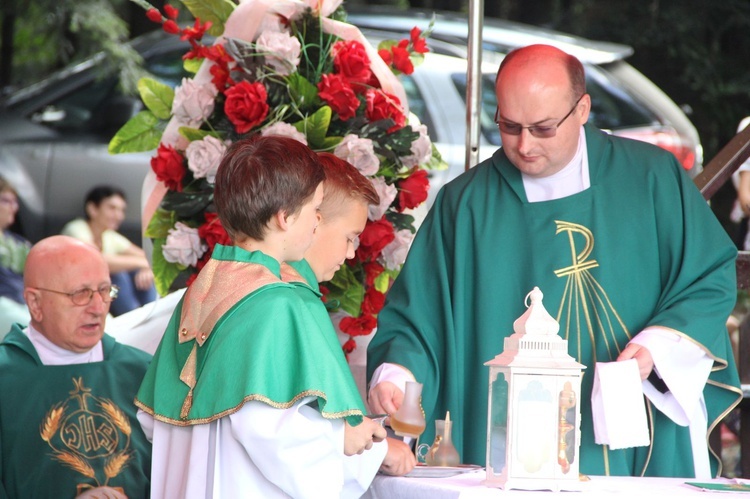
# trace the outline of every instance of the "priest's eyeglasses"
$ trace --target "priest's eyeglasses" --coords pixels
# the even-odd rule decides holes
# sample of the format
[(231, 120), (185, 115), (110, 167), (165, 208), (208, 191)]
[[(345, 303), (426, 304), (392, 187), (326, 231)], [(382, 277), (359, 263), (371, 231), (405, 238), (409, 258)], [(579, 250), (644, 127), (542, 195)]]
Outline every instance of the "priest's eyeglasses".
[(495, 122), (502, 133), (516, 136), (521, 134), (523, 129), (528, 129), (531, 135), (538, 138), (550, 138), (555, 136), (558, 128), (571, 116), (585, 94), (582, 94), (570, 110), (556, 125), (548, 126), (533, 125), (529, 126), (523, 126), (519, 124), (503, 121), (499, 119), (499, 108), (497, 108), (495, 116)]
[(114, 301), (117, 297), (120, 289), (115, 285), (106, 284), (101, 286), (97, 289), (83, 288), (70, 293), (45, 288), (37, 287), (34, 288), (40, 290), (68, 296), (75, 305), (82, 306), (88, 305), (91, 301), (95, 292), (99, 294), (104, 302), (107, 303)]

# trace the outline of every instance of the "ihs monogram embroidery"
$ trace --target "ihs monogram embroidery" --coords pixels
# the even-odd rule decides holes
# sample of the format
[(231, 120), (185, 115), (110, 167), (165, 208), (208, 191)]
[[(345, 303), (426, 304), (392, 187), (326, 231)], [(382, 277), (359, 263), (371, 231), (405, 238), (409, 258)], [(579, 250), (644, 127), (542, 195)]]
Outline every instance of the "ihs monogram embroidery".
[[(40, 436), (52, 449), (51, 457), (84, 476), (94, 481), (95, 485), (88, 483), (77, 484), (78, 494), (88, 489), (98, 486), (105, 486), (125, 468), (132, 457), (130, 446), (131, 425), (127, 417), (110, 399), (96, 397), (91, 393), (91, 389), (84, 386), (83, 378), (73, 378), (74, 390), (70, 392), (71, 397), (51, 407), (40, 426)], [(113, 487), (122, 491), (120, 487)]]

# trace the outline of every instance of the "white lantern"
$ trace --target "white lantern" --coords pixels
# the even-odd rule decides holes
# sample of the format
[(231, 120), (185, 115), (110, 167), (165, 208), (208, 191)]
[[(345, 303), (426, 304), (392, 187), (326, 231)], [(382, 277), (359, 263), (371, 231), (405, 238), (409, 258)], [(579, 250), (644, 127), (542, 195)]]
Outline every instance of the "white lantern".
[(514, 334), (504, 339), (504, 351), (485, 364), (490, 367), (489, 380), (486, 476), (485, 485), (507, 489), (542, 490), (580, 490), (579, 471), (580, 423), (580, 391), (582, 372), (585, 367), (567, 353), (567, 342), (558, 335), (559, 325), (542, 304), (543, 293), (536, 286), (526, 297), (527, 311), (513, 323)]

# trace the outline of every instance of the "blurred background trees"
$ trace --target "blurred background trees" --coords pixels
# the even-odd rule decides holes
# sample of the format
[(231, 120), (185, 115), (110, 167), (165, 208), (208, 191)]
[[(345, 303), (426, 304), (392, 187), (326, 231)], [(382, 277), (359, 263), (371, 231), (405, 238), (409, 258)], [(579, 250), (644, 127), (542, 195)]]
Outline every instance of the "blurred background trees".
[[(707, 163), (733, 135), (740, 120), (750, 112), (750, 0), (645, 0), (634, 2), (613, 0), (485, 0), (485, 15), (523, 22), (585, 37), (631, 45), (636, 52), (628, 61), (652, 80), (685, 109), (700, 133)], [(0, 0), (0, 88), (23, 86), (72, 61), (82, 59), (104, 48), (110, 55), (109, 59), (127, 80), (137, 74), (137, 58), (121, 44), (125, 39), (159, 27), (146, 20), (141, 7), (127, 0)], [(343, 5), (389, 5), (396, 9), (413, 8), (467, 12), (470, 0), (346, 0)], [(733, 189), (729, 186), (715, 198), (716, 209), (723, 209), (722, 199), (733, 197)], [(151, 3), (159, 9), (165, 0), (156, 0)], [(172, 0), (176, 7), (183, 8), (178, 0)]]

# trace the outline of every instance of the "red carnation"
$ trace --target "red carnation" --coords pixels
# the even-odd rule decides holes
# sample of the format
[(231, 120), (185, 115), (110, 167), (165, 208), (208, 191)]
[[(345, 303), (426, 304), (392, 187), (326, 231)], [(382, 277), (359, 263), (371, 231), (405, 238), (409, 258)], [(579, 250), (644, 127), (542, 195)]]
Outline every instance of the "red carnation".
[(366, 101), (366, 117), (371, 121), (376, 121), (391, 118), (396, 123), (387, 132), (392, 132), (404, 126), (406, 121), (400, 102), (398, 98), (379, 89), (370, 89), (365, 93)]
[(356, 318), (350, 317), (345, 317), (340, 321), (339, 328), (341, 331), (352, 336), (361, 336), (370, 334), (377, 325), (377, 320), (373, 315), (367, 314), (363, 314)]
[(370, 80), (371, 74), (369, 57), (367, 55), (364, 45), (356, 41), (340, 41), (335, 43), (332, 49), (334, 60), (334, 67), (337, 72), (342, 75), (351, 83), (366, 83)]
[(352, 118), (356, 115), (356, 110), (360, 107), (360, 102), (350, 85), (342, 75), (334, 74), (323, 74), (321, 80), (318, 85), (319, 97), (330, 106), (333, 111), (337, 113), (342, 121), (346, 121)]
[(212, 252), (216, 244), (231, 245), (231, 240), (228, 235), (216, 213), (210, 212), (206, 212), (205, 217), (206, 222), (198, 228), (198, 235), (207, 243), (210, 252)]
[(429, 52), (425, 38), (421, 37), (421, 30), (417, 27), (413, 27), (410, 33), (410, 37), (413, 49), (413, 51), (419, 53), (423, 54)]
[(157, 150), (156, 156), (151, 159), (151, 166), (158, 180), (162, 181), (168, 189), (176, 191), (182, 191), (182, 182), (185, 172), (184, 157), (171, 146), (160, 144)]
[[(409, 56), (409, 52), (406, 48), (406, 43), (403, 43), (392, 47), (393, 59), (393, 66), (398, 70), (405, 74), (409, 75), (414, 72), (414, 66)], [(403, 42), (408, 42), (404, 39)]]
[(380, 292), (374, 288), (369, 288), (366, 292), (362, 304), (362, 312), (366, 314), (370, 314), (374, 315), (378, 314), (383, 307), (385, 300), (385, 294)]
[(374, 260), (379, 256), (383, 248), (395, 239), (395, 234), (393, 225), (386, 218), (382, 218), (374, 222), (368, 220), (367, 224), (363, 232), (360, 236), (360, 244), (356, 252), (360, 261), (364, 262)]
[(268, 114), (269, 108), (267, 101), (267, 93), (265, 88), (261, 83), (257, 82), (252, 83), (243, 81), (225, 90), (226, 99), (224, 107), (225, 114), (235, 127), (236, 131), (241, 134), (246, 133), (255, 127), (261, 124)]
[(422, 169), (417, 169), (409, 177), (397, 183), (399, 191), (398, 199), (399, 199), (399, 211), (416, 207), (426, 200), (428, 195), (429, 185), (428, 174), (426, 170)]

